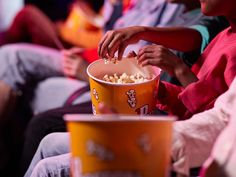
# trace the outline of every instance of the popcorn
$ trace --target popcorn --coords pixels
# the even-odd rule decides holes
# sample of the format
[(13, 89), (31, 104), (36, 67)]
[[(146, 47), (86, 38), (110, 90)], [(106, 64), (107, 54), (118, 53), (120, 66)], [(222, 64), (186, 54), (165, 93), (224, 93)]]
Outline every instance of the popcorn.
[(123, 73), (123, 74), (119, 76), (116, 73), (112, 76), (111, 74), (110, 76), (106, 74), (103, 78), (104, 81), (114, 83), (124, 84), (127, 83), (140, 83), (150, 80), (149, 78), (145, 77), (140, 73), (138, 73), (134, 75), (128, 75), (125, 73)]
[(118, 58), (116, 57), (112, 58), (107, 59), (109, 58), (104, 58), (104, 60), (105, 64), (109, 64), (111, 61), (114, 65), (115, 64), (118, 62)]

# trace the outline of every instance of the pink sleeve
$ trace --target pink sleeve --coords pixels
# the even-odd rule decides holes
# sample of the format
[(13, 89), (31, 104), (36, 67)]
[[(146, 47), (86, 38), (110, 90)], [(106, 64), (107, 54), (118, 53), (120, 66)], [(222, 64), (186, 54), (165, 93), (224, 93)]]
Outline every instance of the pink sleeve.
[(217, 96), (218, 97), (220, 95), (220, 91), (219, 93), (214, 86), (214, 84), (212, 84), (207, 80), (203, 79), (205, 80), (200, 80), (196, 83), (193, 83), (188, 86), (179, 96), (180, 100), (182, 100), (182, 102), (186, 107), (192, 114), (208, 109), (214, 105), (214, 102)]
[(174, 85), (164, 81), (163, 80), (160, 84), (161, 86), (159, 92), (162, 94), (159, 94), (157, 103), (157, 107), (161, 110), (166, 111), (170, 114), (172, 114), (176, 115), (180, 117), (185, 113), (186, 109), (185, 107), (178, 98), (179, 93), (183, 90), (183, 88), (179, 86)]
[(199, 79), (199, 81), (195, 83), (190, 84), (179, 96), (180, 99), (189, 111), (193, 114), (206, 110), (212, 107), (213, 107), (215, 101), (217, 97), (226, 91), (234, 78), (236, 74), (236, 58), (234, 58), (226, 56), (222, 56), (221, 60), (217, 63), (210, 73), (202, 79)]
[[(226, 68), (224, 73), (224, 77), (227, 84), (228, 85), (230, 85), (234, 79), (236, 75), (236, 57), (234, 54), (232, 57), (229, 53), (228, 57), (228, 61), (226, 65)], [(235, 51), (231, 51), (234, 53), (235, 53)]]

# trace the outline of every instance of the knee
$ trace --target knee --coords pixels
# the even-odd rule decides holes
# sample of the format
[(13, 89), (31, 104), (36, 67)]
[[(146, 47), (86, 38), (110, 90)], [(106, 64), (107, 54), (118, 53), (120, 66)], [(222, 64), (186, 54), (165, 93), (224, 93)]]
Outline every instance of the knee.
[(44, 159), (40, 160), (34, 168), (32, 172), (31, 176), (38, 177), (44, 177), (49, 176), (49, 165), (48, 167), (49, 162), (47, 161), (50, 161), (50, 158), (46, 158), (48, 159)]
[(35, 15), (41, 13), (41, 12), (36, 6), (32, 5), (25, 5), (25, 7), (21, 10), (19, 12), (16, 16), (16, 19), (19, 20), (23, 20), (34, 17)]
[(65, 154), (63, 155), (57, 156), (40, 160), (34, 168), (32, 172), (31, 176), (38, 177), (58, 176), (70, 176), (70, 156), (69, 154)]
[(32, 172), (31, 176), (39, 177), (40, 176), (47, 176), (46, 163), (45, 165), (44, 160), (41, 160), (35, 167)]
[[(35, 28), (39, 28), (47, 23), (44, 22), (48, 20), (49, 20), (46, 15), (45, 15), (43, 11), (42, 11), (37, 7), (33, 5), (26, 5), (16, 16), (13, 23), (12, 27), (22, 27), (22, 30), (20, 31), (25, 32), (23, 31), (26, 27), (28, 33), (33, 31), (32, 30), (32, 29), (37, 30), (39, 30)], [(48, 27), (43, 26), (46, 28)]]
[(39, 150), (40, 152), (43, 156), (43, 158), (47, 158), (48, 157), (53, 156), (54, 152), (53, 154), (53, 150), (52, 145), (55, 140), (56, 136), (55, 138), (56, 135), (53, 133), (51, 134), (50, 134), (44, 137), (41, 141), (38, 148), (38, 152)]
[(38, 149), (44, 157), (45, 158), (59, 155), (64, 154), (69, 152), (69, 135), (66, 133), (51, 133), (43, 138), (39, 145)]

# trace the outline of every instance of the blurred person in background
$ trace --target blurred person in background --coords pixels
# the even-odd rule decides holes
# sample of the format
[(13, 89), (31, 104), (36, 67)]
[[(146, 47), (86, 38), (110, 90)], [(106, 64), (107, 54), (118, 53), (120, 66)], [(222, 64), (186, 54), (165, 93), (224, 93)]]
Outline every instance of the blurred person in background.
[[(65, 21), (58, 20), (54, 22), (42, 11), (36, 6), (32, 5), (26, 5), (16, 16), (13, 22), (9, 28), (1, 34), (0, 45), (7, 44), (7, 43), (26, 42), (33, 43), (59, 49), (62, 49), (74, 46), (84, 47), (87, 48), (96, 47), (100, 38), (102, 34), (103, 20), (101, 15), (101, 11), (104, 1), (102, 0), (96, 1), (96, 3), (92, 0), (77, 0), (73, 2), (73, 3), (67, 17)], [(60, 1), (56, 3), (60, 4)], [(51, 10), (50, 12), (55, 12)]]
[(55, 21), (53, 22), (60, 20), (65, 20), (68, 15), (70, 6), (73, 1), (74, 0), (24, 0), (25, 5), (33, 5), (39, 8), (46, 16), (50, 18), (50, 20)]

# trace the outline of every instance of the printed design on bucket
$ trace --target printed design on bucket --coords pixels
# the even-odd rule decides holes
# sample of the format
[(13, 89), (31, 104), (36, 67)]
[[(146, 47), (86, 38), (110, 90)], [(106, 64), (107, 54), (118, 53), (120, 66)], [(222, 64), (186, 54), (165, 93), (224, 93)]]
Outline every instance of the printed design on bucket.
[(96, 143), (92, 140), (88, 140), (86, 144), (88, 154), (91, 155), (92, 155), (96, 156), (99, 160), (104, 161), (110, 161), (114, 160), (115, 157), (113, 152), (109, 149), (100, 144)]
[(92, 104), (92, 109), (93, 115), (96, 115), (97, 114), (95, 105)]
[(145, 115), (149, 114), (149, 105), (147, 104), (143, 106), (139, 108), (138, 108), (134, 111), (138, 112), (136, 113), (140, 115)]
[(93, 93), (92, 91), (93, 95), (97, 101), (99, 100), (99, 96), (98, 93), (94, 87), (93, 89)]
[(150, 136), (149, 138), (148, 134), (143, 134), (138, 138), (137, 143), (138, 147), (145, 153), (147, 153), (151, 151), (151, 145)]
[(134, 89), (132, 89), (126, 92), (126, 93), (128, 97), (128, 100), (127, 101), (129, 105), (131, 108), (135, 108), (136, 106), (137, 101), (136, 98), (136, 93)]

